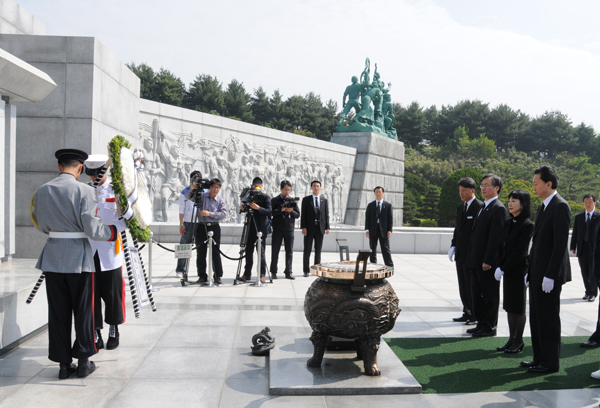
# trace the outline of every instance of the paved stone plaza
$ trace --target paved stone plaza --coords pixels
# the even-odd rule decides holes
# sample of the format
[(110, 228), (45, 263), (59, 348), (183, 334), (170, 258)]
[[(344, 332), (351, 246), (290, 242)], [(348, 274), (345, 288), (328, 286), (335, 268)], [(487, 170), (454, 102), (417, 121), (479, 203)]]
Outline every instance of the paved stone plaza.
[[(550, 391), (436, 395), (338, 396), (277, 397), (268, 395), (268, 376), (265, 357), (255, 357), (250, 354), (251, 336), (268, 325), (275, 337), (291, 334), (308, 338), (311, 332), (303, 313), (303, 301), (306, 290), (314, 278), (297, 277), (295, 281), (280, 279), (263, 289), (245, 285), (231, 286), (237, 263), (224, 260), (225, 284), (217, 288), (181, 287), (174, 274), (175, 261), (173, 255), (155, 246), (153, 258), (155, 295), (158, 311), (154, 313), (145, 308), (140, 319), (134, 319), (131, 304), (127, 307), (128, 321), (121, 328), (121, 346), (113, 351), (102, 350), (94, 359), (99, 369), (86, 379), (58, 380), (58, 365), (47, 360), (47, 332), (42, 333), (0, 359), (0, 407), (145, 407), (344, 407), (362, 404), (379, 407), (557, 407), (597, 407), (600, 400), (600, 389)], [(397, 273), (390, 279), (400, 299), (402, 310), (395, 327), (386, 337), (464, 336), (465, 326), (450, 321), (461, 313), (454, 266), (445, 255), (393, 255)], [(598, 304), (581, 301), (583, 286), (576, 259), (571, 257), (574, 281), (565, 286), (562, 295), (562, 336), (588, 336), (595, 327)], [(508, 332), (505, 313), (501, 311), (498, 336), (506, 336)], [(295, 274), (300, 276), (302, 256), (297, 252), (294, 257)], [(238, 246), (223, 246), (228, 256), (237, 256)], [(323, 253), (323, 262), (338, 260), (339, 254)], [(600, 362), (599, 350), (581, 350)], [(20, 268), (34, 264), (34, 260), (16, 260)], [(47, 302), (43, 294), (33, 302)]]

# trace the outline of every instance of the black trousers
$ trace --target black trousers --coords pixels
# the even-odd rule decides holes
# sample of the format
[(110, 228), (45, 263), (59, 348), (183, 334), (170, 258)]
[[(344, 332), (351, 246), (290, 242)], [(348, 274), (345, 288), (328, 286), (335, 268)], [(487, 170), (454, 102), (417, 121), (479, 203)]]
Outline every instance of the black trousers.
[[(253, 226), (251, 226), (248, 233), (248, 238), (246, 246), (246, 260), (244, 274), (245, 277), (248, 278), (252, 277), (252, 271), (254, 252), (255, 252), (258, 239), (257, 234), (256, 228)], [(265, 242), (268, 235), (263, 231), (261, 246), (261, 277), (265, 277), (267, 269), (265, 250)]]
[(277, 273), (277, 265), (282, 241), (284, 242), (285, 250), (285, 266), (284, 273), (285, 275), (292, 274), (293, 249), (294, 239), (294, 231), (273, 230), (272, 237), (272, 246), (270, 270), (271, 274), (276, 275)]
[(456, 261), (457, 277), (458, 279), (459, 293), (463, 307), (463, 314), (474, 318), (473, 309), (473, 302), (471, 286), (471, 272), (466, 263), (460, 261)]
[(119, 325), (125, 322), (125, 282), (123, 278), (122, 267), (106, 271), (101, 271), (100, 261), (97, 252), (94, 256), (94, 261), (96, 269), (94, 287), (94, 311), (95, 329), (103, 329), (102, 304), (104, 300), (105, 306), (104, 321), (110, 325)]
[(598, 280), (594, 276), (594, 256), (592, 247), (589, 241), (584, 241), (582, 247), (577, 255), (580, 267), (585, 289), (585, 294), (589, 296), (598, 296)]
[(494, 275), (495, 267), (485, 271), (481, 268), (475, 269), (471, 269), (471, 284), (473, 303), (473, 309), (474, 315), (478, 322), (477, 327), (488, 332), (497, 328), (499, 305), (499, 293), (500, 283), (495, 279)]
[(207, 272), (207, 264), (208, 242), (204, 243), (208, 238), (207, 231), (213, 231), (213, 236), (212, 259), (214, 276), (221, 278), (223, 275), (223, 271), (220, 251), (221, 231), (219, 223), (214, 223), (209, 226), (204, 224), (196, 224), (196, 230), (195, 239), (197, 247), (197, 257), (196, 261), (197, 271), (199, 278), (206, 280), (208, 279)]
[(312, 231), (308, 231), (306, 236), (304, 236), (303, 266), (303, 273), (310, 273), (310, 255), (314, 240), (314, 261), (313, 265), (320, 264), (321, 262), (321, 253), (323, 241), (323, 235), (320, 230), (318, 224)]
[(381, 249), (382, 255), (384, 260), (384, 264), (387, 266), (393, 267), (393, 263), (391, 253), (389, 242), (389, 238), (387, 236), (387, 232), (383, 232), (379, 227), (376, 231), (369, 231), (369, 242), (371, 251), (370, 262), (373, 263), (377, 263), (377, 243), (379, 242)]
[(531, 339), (533, 351), (533, 361), (549, 369), (558, 369), (561, 347), (561, 322), (559, 314), (560, 312), (560, 297), (562, 285), (555, 283), (553, 290), (549, 293), (542, 292), (541, 282), (535, 283), (530, 279), (529, 293), (530, 299), (530, 319)]
[[(68, 273), (45, 272), (46, 288), (48, 303), (49, 360), (66, 365), (71, 363), (73, 358), (84, 359), (96, 354), (94, 338), (94, 304), (93, 300), (94, 288), (94, 272)], [(75, 324), (75, 339), (73, 343), (71, 336), (73, 316)]]
[[(589, 340), (598, 343), (600, 343), (600, 301), (599, 303), (598, 318), (595, 332), (590, 336)], [(595, 279), (597, 285), (599, 279), (594, 276), (591, 278)]]

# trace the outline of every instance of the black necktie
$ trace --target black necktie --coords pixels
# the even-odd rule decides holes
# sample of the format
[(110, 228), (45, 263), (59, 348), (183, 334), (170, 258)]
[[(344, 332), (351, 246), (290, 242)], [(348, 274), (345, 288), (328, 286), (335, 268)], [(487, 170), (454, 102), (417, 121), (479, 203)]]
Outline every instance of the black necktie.
[(539, 208), (538, 212), (535, 219), (535, 223), (534, 227), (537, 228), (538, 226), (538, 222), (541, 217), (541, 216), (543, 213), (545, 208), (545, 204), (543, 202), (542, 204)]
[(381, 212), (381, 202), (378, 202), (377, 208), (378, 210), (379, 215)]
[(589, 226), (589, 222), (591, 217), (589, 213), (586, 213), (585, 228), (584, 241), (589, 241), (588, 234)]
[(319, 221), (320, 219), (320, 214), (319, 201), (318, 203), (319, 199), (318, 197), (315, 197), (315, 207), (316, 221)]

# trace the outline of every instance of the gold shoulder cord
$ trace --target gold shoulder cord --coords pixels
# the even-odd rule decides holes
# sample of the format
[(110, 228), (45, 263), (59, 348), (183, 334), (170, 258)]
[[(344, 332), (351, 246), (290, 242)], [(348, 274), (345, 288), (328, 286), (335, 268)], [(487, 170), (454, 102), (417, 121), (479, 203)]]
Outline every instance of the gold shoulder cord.
[(33, 224), (38, 228), (40, 228), (36, 221), (35, 220), (33, 214), (33, 201), (35, 193), (34, 193), (31, 198), (30, 207), (30, 217)]

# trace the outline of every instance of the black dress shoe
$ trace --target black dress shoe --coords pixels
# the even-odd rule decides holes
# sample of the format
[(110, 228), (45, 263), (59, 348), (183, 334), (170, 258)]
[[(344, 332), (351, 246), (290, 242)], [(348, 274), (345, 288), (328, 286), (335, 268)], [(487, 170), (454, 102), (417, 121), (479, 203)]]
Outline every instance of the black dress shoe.
[(194, 283), (197, 284), (203, 284), (207, 283), (207, 279), (205, 278), (200, 278)]
[(220, 277), (215, 277), (214, 279), (214, 283), (218, 285), (222, 284), (222, 281)]
[(274, 280), (278, 279), (277, 274), (271, 274), (271, 279)]
[(114, 326), (114, 333), (111, 333), (107, 342), (106, 346), (107, 350), (112, 350), (116, 349), (119, 345), (119, 337), (118, 326)]
[(78, 364), (77, 371), (77, 376), (78, 378), (82, 378), (86, 377), (95, 371), (96, 367), (95, 363), (92, 361), (87, 360), (86, 362), (81, 362)]
[(246, 282), (252, 279), (251, 278), (251, 277), (246, 276), (242, 276), (235, 279), (238, 281), (242, 282)]
[(305, 272), (304, 272), (303, 276), (306, 277), (310, 276), (309, 275), (309, 273)]
[(72, 363), (68, 364), (60, 364), (59, 377), (59, 379), (67, 379), (73, 374), (78, 371), (77, 370), (77, 366), (75, 364)]
[(496, 336), (496, 330), (491, 330), (489, 331), (481, 329), (482, 330), (477, 331), (473, 333), (472, 334), (473, 337), (491, 337)]
[(477, 324), (477, 320), (473, 317), (472, 317), (470, 318), (469, 319), (469, 320), (465, 322), (465, 325), (473, 325)]
[(99, 351), (99, 350), (104, 348), (104, 341), (103, 341), (100, 329), (97, 329), (96, 332), (97, 337), (96, 344), (96, 350)]
[(466, 330), (466, 333), (471, 334), (472, 334), (480, 330), (480, 328), (476, 326), (476, 327), (469, 329)]
[(527, 371), (531, 373), (541, 374), (554, 373), (560, 371), (557, 369), (552, 369), (539, 365), (527, 368)]
[(520, 343), (522, 344), (518, 347), (514, 348), (508, 348), (504, 350), (505, 353), (510, 354), (514, 354), (519, 352), (523, 350), (524, 346), (524, 343)]
[(295, 278), (291, 272), (290, 274), (286, 274), (285, 277), (286, 279), (295, 280)]
[(469, 316), (468, 316), (464, 314), (460, 317), (451, 319), (455, 322), (467, 322), (469, 320)]
[(582, 300), (588, 300), (589, 296), (589, 294), (588, 296), (587, 294), (583, 296)]
[(504, 346), (498, 347), (495, 349), (498, 351), (504, 351), (508, 349), (512, 344), (512, 343), (509, 339), (509, 343), (508, 341)]
[(534, 367), (539, 365), (539, 363), (534, 361), (522, 361), (521, 363), (520, 361), (520, 366), (525, 368), (529, 368)]
[(596, 296), (589, 296), (588, 299), (589, 302), (594, 302), (596, 298)]
[(600, 347), (600, 343), (590, 340), (588, 340), (580, 344), (580, 347), (585, 348), (595, 348)]

